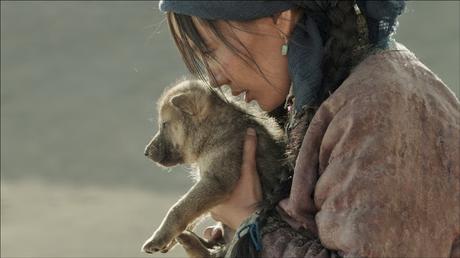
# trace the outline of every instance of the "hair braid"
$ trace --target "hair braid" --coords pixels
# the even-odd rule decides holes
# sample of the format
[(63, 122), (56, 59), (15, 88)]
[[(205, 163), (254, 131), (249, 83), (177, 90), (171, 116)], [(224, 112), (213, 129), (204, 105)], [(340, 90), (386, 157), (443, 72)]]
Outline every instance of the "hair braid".
[(325, 49), (322, 66), (323, 75), (322, 88), (316, 100), (308, 106), (304, 107), (302, 111), (297, 118), (298, 124), (290, 131), (287, 155), (291, 164), (294, 165), (305, 134), (312, 119), (320, 104), (336, 90), (348, 76), (353, 68), (367, 55), (369, 47), (367, 33), (364, 17), (360, 17), (359, 13), (355, 9), (355, 1), (351, 0), (331, 0), (327, 1), (321, 0), (315, 1), (302, 1), (298, 4), (305, 9), (306, 15), (319, 16), (326, 16), (328, 31), (327, 30), (328, 37), (325, 43)]
[(361, 29), (363, 21), (355, 9), (356, 1), (352, 0), (322, 0), (310, 1), (299, 1), (299, 6), (305, 9), (306, 15), (319, 16), (323, 16), (327, 17), (328, 37), (325, 43), (325, 50), (322, 67), (323, 73), (323, 84), (322, 82), (323, 93), (319, 98), (315, 104), (319, 104), (337, 89), (343, 81), (349, 74), (352, 68), (367, 54), (368, 44), (367, 35), (362, 35), (368, 32)]
[(339, 1), (329, 1), (330, 5), (325, 12), (330, 22), (329, 37), (325, 45), (325, 53), (323, 63), (323, 70), (324, 74), (322, 95), (320, 97), (319, 102), (321, 102), (332, 94), (348, 76), (355, 65), (358, 64), (367, 53), (368, 43), (364, 38), (360, 29), (360, 22), (358, 14), (355, 8), (355, 1), (349, 0), (343, 0)]

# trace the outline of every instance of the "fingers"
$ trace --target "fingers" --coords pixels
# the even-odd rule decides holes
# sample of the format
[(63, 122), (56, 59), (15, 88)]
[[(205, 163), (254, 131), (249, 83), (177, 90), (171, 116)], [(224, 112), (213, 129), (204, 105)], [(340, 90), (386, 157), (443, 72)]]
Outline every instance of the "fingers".
[[(252, 128), (248, 128), (246, 133), (245, 138), (243, 153), (241, 177), (238, 183), (236, 188), (240, 194), (242, 199), (243, 199), (250, 203), (249, 205), (252, 205), (258, 202), (262, 199), (262, 189), (259, 176), (257, 172), (256, 161), (257, 140), (256, 131)], [(244, 201), (241, 203), (245, 203)]]
[[(236, 230), (242, 221), (255, 211), (257, 204), (263, 199), (262, 188), (256, 166), (256, 159), (257, 139), (255, 129), (248, 129), (245, 136), (243, 147), (241, 171), (241, 175), (228, 199), (211, 209), (211, 214), (212, 218), (225, 224), (231, 228)], [(212, 238), (212, 232), (209, 228), (205, 233), (207, 238)]]
[(243, 161), (242, 168), (243, 172), (253, 170), (255, 170), (256, 166), (256, 156), (257, 140), (256, 131), (252, 128), (248, 128), (245, 137), (243, 153)]
[(182, 245), (189, 257), (196, 258), (204, 258), (211, 257), (211, 255), (209, 251), (202, 243), (198, 237), (194, 234), (190, 232), (185, 231), (176, 238), (177, 241)]
[(222, 229), (218, 226), (210, 226), (205, 229), (203, 234), (204, 238), (210, 241), (216, 241), (222, 238), (223, 236)]

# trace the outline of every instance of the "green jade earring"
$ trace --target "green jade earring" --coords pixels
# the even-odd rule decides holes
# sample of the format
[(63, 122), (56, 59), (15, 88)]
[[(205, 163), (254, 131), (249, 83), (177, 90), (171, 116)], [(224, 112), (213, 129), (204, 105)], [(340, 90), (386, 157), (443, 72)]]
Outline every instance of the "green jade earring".
[(281, 47), (281, 55), (286, 56), (288, 52), (288, 42), (287, 37), (283, 34), (281, 34), (281, 35), (285, 42)]

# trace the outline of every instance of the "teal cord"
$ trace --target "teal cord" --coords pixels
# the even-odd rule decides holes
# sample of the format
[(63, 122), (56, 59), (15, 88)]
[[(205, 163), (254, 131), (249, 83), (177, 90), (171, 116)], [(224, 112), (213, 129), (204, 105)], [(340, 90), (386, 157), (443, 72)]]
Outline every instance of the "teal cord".
[(258, 224), (256, 221), (245, 226), (238, 231), (238, 236), (239, 240), (241, 237), (241, 233), (245, 230), (247, 229), (247, 232), (244, 233), (249, 233), (251, 240), (251, 241), (255, 248), (258, 253), (262, 248), (261, 240), (260, 238), (260, 234)]

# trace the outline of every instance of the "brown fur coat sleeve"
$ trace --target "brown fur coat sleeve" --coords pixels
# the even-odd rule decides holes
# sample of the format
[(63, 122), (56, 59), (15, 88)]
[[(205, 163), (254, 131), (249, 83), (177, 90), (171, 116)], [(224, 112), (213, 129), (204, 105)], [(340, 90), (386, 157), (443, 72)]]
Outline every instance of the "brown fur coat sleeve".
[[(291, 209), (288, 213), (295, 216), (308, 216), (308, 207), (315, 206), (318, 212), (314, 215), (322, 245), (345, 256), (392, 257), (449, 257), (455, 248), (454, 243), (460, 236), (460, 107), (458, 99), (445, 85), (408, 50), (392, 50), (373, 55), (364, 60), (334, 94), (322, 104), (312, 121), (303, 142), (297, 161), (289, 204)], [(277, 257), (275, 247), (264, 251), (270, 256)], [(263, 237), (264, 243), (270, 243), (270, 233)], [(311, 189), (313, 199), (304, 193)], [(289, 238), (285, 238), (285, 246), (289, 246)], [(272, 238), (282, 239), (276, 234), (272, 234)]]

